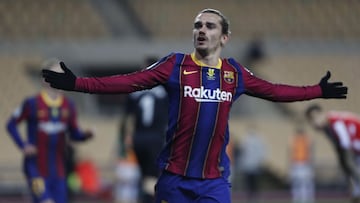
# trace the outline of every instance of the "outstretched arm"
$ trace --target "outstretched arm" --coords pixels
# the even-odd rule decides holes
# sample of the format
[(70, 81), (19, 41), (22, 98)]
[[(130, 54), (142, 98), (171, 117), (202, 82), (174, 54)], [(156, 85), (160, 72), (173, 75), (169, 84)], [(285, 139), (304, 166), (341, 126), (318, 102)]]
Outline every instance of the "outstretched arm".
[(331, 75), (329, 71), (326, 74), (320, 81), (319, 84), (308, 86), (295, 86), (280, 84), (274, 84), (256, 77), (244, 69), (243, 72), (245, 82), (246, 94), (248, 95), (265, 99), (272, 101), (283, 102), (287, 102), (308, 100), (318, 98), (325, 98), (327, 99), (332, 98), (341, 99), (346, 98), (348, 88), (341, 83), (343, 82), (336, 82), (332, 83), (328, 82)]
[(55, 88), (69, 91), (73, 91), (104, 94), (127, 93), (145, 89), (149, 89), (157, 85), (165, 83), (168, 79), (172, 71), (174, 64), (175, 59), (174, 55), (170, 55), (165, 57), (157, 63), (149, 68), (144, 70), (128, 74), (103, 77), (78, 77), (69, 70), (63, 62), (60, 62), (60, 66), (64, 71), (64, 73), (60, 73), (45, 69), (41, 71), (45, 81), (49, 83), (51, 87)]

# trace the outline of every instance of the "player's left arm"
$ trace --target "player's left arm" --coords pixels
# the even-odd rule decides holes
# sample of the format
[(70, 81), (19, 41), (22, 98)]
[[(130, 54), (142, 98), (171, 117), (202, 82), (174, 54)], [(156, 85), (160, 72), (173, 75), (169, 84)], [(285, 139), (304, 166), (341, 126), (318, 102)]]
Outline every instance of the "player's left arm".
[(328, 82), (331, 75), (329, 71), (323, 78), (322, 78), (318, 84), (305, 86), (297, 86), (282, 84), (276, 84), (259, 78), (255, 76), (244, 68), (243, 67), (242, 73), (245, 85), (245, 93), (248, 95), (272, 101), (281, 102), (288, 102), (308, 100), (318, 98), (334, 98), (339, 99), (346, 98), (347, 92), (347, 87), (343, 86), (342, 82), (336, 82), (332, 83)]

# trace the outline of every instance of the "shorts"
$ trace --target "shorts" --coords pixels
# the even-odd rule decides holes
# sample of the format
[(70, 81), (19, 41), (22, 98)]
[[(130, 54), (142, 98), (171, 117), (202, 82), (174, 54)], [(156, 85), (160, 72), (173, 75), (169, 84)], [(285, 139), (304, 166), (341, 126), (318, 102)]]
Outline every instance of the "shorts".
[(155, 195), (156, 203), (196, 203), (231, 203), (231, 185), (228, 180), (222, 177), (217, 178), (213, 179), (204, 179), (185, 177), (180, 175), (174, 174), (170, 172), (164, 171), (159, 178), (157, 183), (155, 187)]
[(25, 158), (24, 163), (24, 174), (25, 174), (32, 198), (33, 203), (39, 203), (45, 200), (50, 199), (58, 203), (67, 203), (67, 191), (65, 178), (61, 177), (45, 178), (40, 175), (37, 168), (36, 159), (32, 157), (30, 158)]

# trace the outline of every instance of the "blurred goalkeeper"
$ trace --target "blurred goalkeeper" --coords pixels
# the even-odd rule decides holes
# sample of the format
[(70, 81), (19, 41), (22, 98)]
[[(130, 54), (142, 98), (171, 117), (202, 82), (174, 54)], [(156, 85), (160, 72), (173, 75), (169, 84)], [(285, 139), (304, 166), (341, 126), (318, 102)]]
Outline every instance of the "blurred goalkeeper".
[[(8, 131), (11, 137), (23, 154), (23, 171), (26, 177), (34, 203), (67, 203), (68, 191), (67, 193), (65, 166), (65, 150), (67, 139), (67, 134), (69, 133), (71, 140), (82, 141), (92, 137), (92, 132), (88, 131), (85, 132), (78, 129), (76, 112), (74, 104), (69, 99), (62, 95), (60, 91), (52, 88), (44, 81), (42, 90), (37, 94), (24, 100), (22, 105), (16, 109), (8, 121), (7, 126)], [(59, 61), (54, 59), (45, 62), (43, 67), (53, 71), (62, 71), (59, 65)], [(18, 125), (22, 122), (26, 122), (27, 126), (27, 136), (24, 140), (18, 130)]]
[(341, 82), (329, 83), (330, 71), (325, 75), (318, 84), (307, 86), (292, 86), (271, 83), (255, 76), (239, 63), (231, 58), (220, 58), (221, 52), (230, 37), (229, 23), (226, 17), (219, 11), (212, 9), (206, 9), (199, 12), (195, 18), (193, 25), (193, 40), (194, 50), (191, 54), (179, 53), (171, 53), (146, 69), (129, 74), (106, 77), (85, 78), (75, 76), (62, 62), (61, 65), (65, 73), (57, 73), (50, 70), (43, 70), (43, 77), (52, 87), (72, 91), (102, 94), (112, 94), (127, 93), (152, 88), (159, 85), (163, 85), (168, 93), (169, 103), (168, 117), (169, 121), (166, 138), (166, 143), (158, 159), (159, 165), (162, 172), (155, 187), (155, 197), (157, 203), (182, 203), (187, 202), (226, 203), (231, 202), (230, 184), (228, 178), (230, 174), (230, 162), (225, 150), (229, 140), (229, 133), (228, 120), (231, 107), (238, 97), (245, 94), (271, 101), (282, 102), (287, 102), (307, 100), (318, 98), (346, 98), (347, 89)]
[(348, 179), (351, 188), (352, 202), (356, 203), (360, 203), (360, 131), (360, 118), (359, 116), (349, 112), (339, 111), (335, 111), (325, 112), (319, 105), (315, 104), (308, 107), (306, 111), (306, 116), (308, 120), (314, 128), (323, 132), (331, 142), (336, 152), (340, 165)]

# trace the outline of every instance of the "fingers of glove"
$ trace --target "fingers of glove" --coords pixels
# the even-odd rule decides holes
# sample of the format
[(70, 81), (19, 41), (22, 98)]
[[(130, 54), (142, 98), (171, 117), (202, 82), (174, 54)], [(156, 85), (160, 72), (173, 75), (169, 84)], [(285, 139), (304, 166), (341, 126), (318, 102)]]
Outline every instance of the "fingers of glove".
[(53, 71), (46, 69), (42, 69), (42, 75), (45, 76), (50, 75)]
[(347, 94), (348, 88), (346, 87), (338, 87), (340, 88), (336, 88), (336, 92), (342, 94)]
[(60, 73), (45, 69), (43, 69), (42, 72), (43, 77), (50, 78), (50, 77), (53, 78), (59, 77), (63, 75), (64, 75), (64, 73)]
[(71, 73), (71, 71), (66, 67), (65, 63), (61, 61), (60, 64), (61, 68), (64, 72), (65, 73)]
[(324, 78), (321, 79), (321, 82), (326, 82), (331, 76), (331, 72), (329, 71), (327, 71), (326, 75), (322, 77)]
[(334, 87), (338, 87), (343, 86), (343, 83), (341, 82), (336, 82), (332, 83), (328, 83), (330, 84)]

